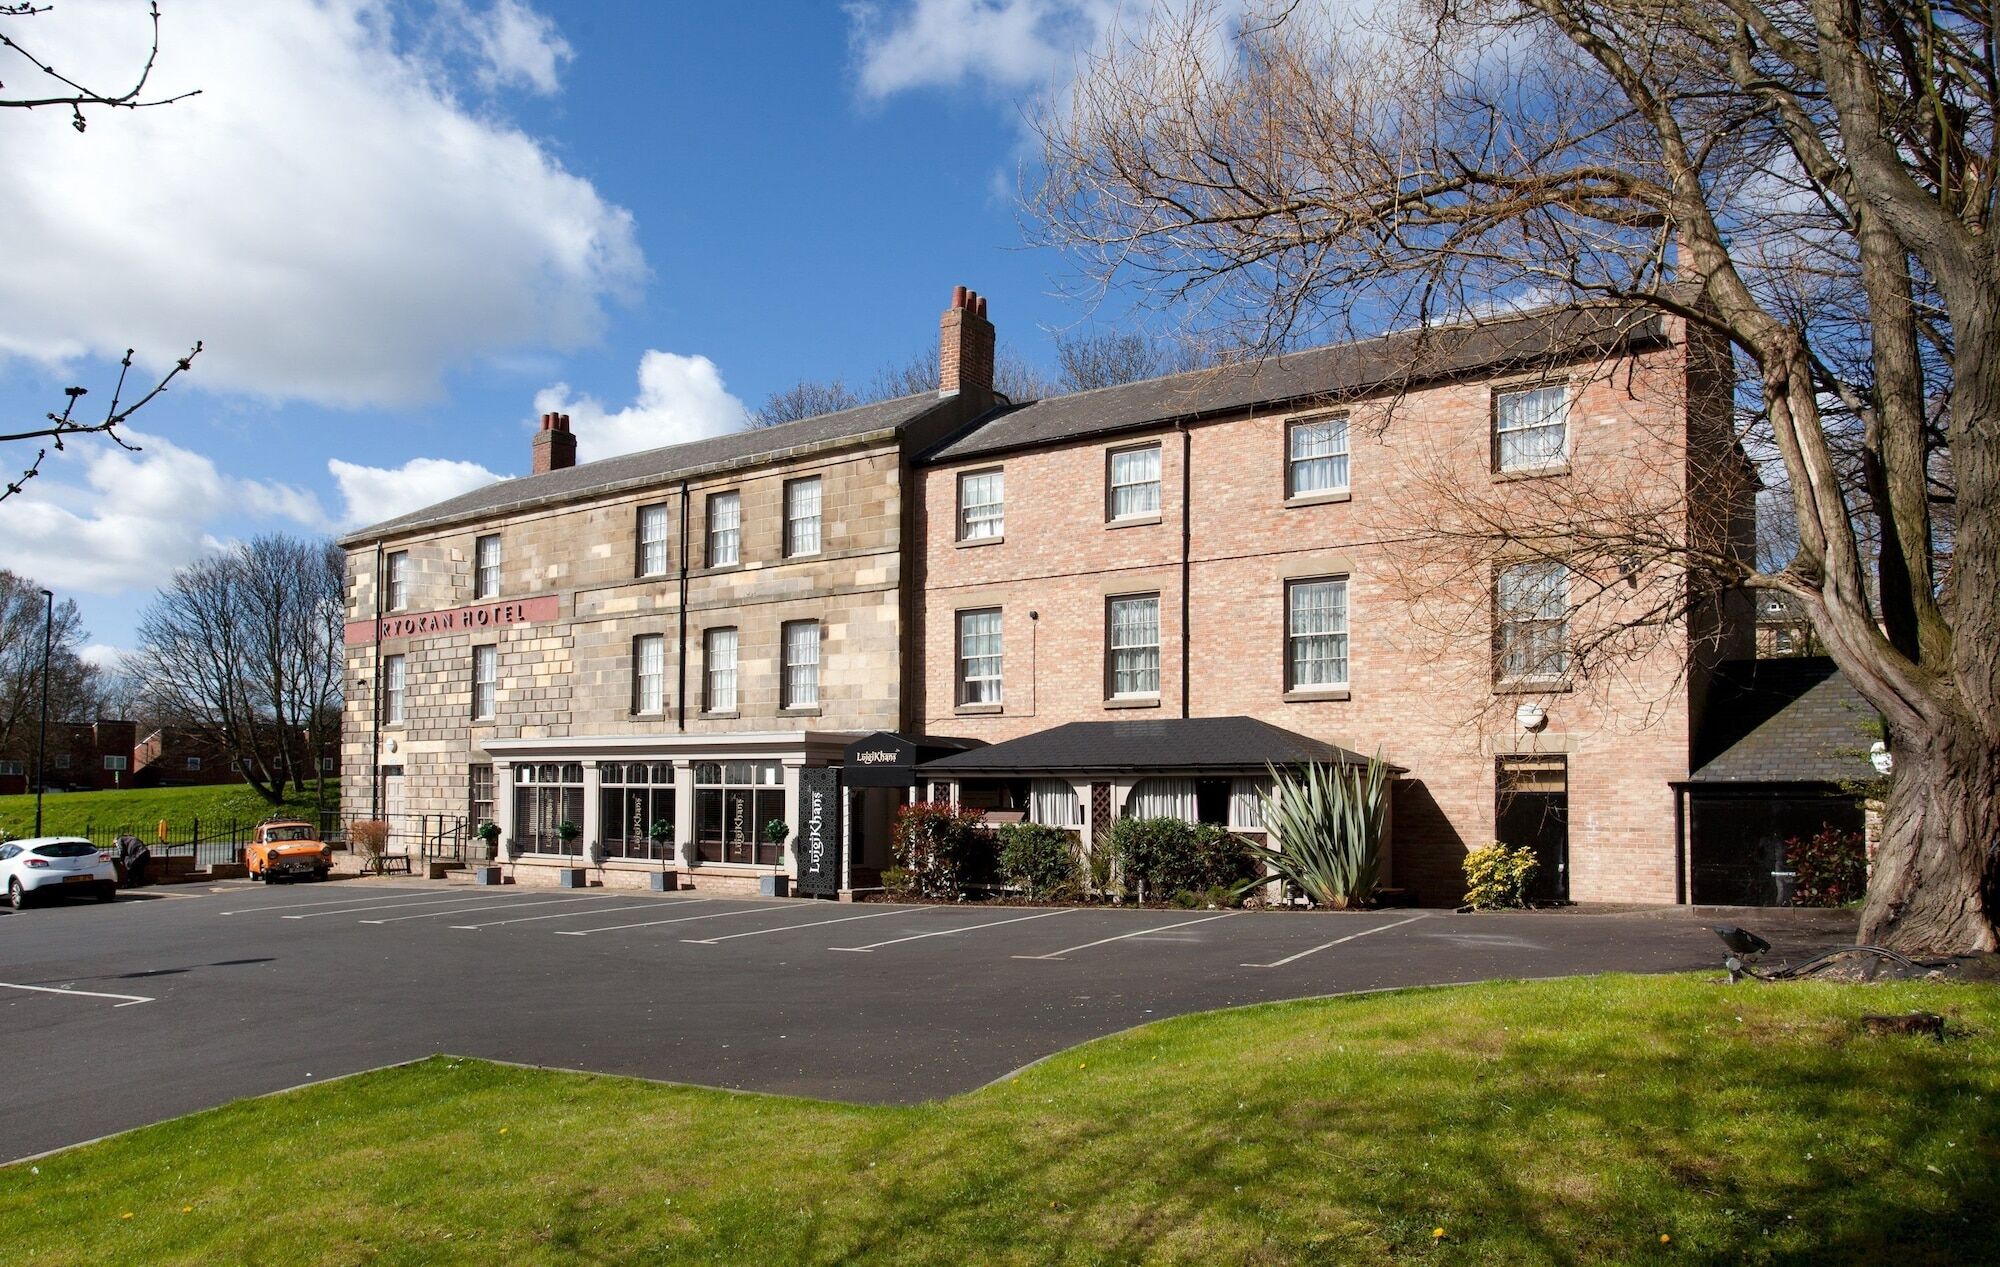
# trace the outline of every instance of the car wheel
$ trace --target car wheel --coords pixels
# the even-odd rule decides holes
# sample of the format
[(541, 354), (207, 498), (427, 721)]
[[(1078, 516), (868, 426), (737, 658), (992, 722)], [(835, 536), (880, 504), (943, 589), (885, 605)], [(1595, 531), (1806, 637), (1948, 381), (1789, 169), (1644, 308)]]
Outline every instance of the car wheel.
[(329, 878), (330, 872), (330, 868), (317, 868), (313, 874), (316, 881), (325, 881)]
[(114, 901), (116, 894), (116, 886), (112, 884), (105, 884), (99, 888), (95, 896), (96, 900), (100, 903), (108, 903)]
[(29, 896), (18, 877), (9, 879), (8, 890), (8, 901), (12, 909), (17, 910), (24, 909), (28, 904)]
[(258, 873), (258, 878), (268, 885), (275, 882), (275, 877), (267, 868)]

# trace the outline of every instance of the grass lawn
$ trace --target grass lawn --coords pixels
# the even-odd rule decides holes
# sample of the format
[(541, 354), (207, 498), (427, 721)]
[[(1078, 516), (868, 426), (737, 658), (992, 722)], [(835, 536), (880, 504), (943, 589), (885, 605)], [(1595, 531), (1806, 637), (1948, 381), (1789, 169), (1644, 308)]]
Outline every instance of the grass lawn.
[[(1280, 1004), (1171, 1020), (1074, 1050), (993, 1088), (917, 1109), (857, 1107), (511, 1068), (445, 1058), (200, 1114), (0, 1173), (0, 1244), (14, 1263), (315, 1262), (1182, 1263), (1962, 1263), (2000, 1260), (2000, 991), (1980, 985), (1718, 986), (1703, 979), (1612, 976)], [(1859, 1034), (1854, 1017), (1915, 1007), (1946, 1013), (1960, 1035), (1949, 1042)]]
[[(91, 829), (104, 830), (130, 829), (150, 842), (159, 819), (169, 820), (177, 834), (197, 815), (206, 823), (223, 823), (232, 817), (253, 824), (275, 811), (243, 783), (211, 786), (49, 793), (43, 797), (44, 834), (79, 834)], [(34, 824), (34, 795), (0, 796), (0, 829), (17, 837), (31, 834)], [(315, 812), (314, 801), (310, 797), (288, 803), (284, 812)], [(338, 807), (337, 788), (329, 782), (328, 806)]]

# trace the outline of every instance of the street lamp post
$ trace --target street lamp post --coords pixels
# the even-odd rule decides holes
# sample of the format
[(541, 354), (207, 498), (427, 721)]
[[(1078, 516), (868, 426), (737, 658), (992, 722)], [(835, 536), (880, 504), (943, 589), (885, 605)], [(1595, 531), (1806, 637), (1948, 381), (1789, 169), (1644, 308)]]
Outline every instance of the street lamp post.
[(51, 590), (40, 590), (45, 599), (45, 626), (44, 653), (42, 658), (40, 714), (36, 768), (35, 836), (41, 836), (43, 828), (43, 796), (46, 780), (46, 737), (48, 713), (49, 672), (52, 644), (53, 594)]

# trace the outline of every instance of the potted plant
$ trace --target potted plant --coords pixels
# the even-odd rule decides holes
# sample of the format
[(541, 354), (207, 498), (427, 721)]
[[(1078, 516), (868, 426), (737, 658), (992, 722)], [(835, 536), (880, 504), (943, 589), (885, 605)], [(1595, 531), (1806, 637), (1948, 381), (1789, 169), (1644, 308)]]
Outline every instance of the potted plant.
[(502, 834), (499, 825), (489, 820), (480, 824), (475, 831), (475, 836), (483, 842), (482, 857), (472, 868), (474, 883), (482, 885), (497, 885), (502, 883), (501, 869), (496, 861), (498, 857), (498, 842)]
[[(789, 892), (789, 876), (781, 872), (760, 877), (760, 895), (770, 897), (786, 897)], [(791, 833), (789, 825), (781, 818), (773, 818), (764, 825), (762, 834), (765, 842), (781, 849)]]
[[(582, 826), (570, 820), (563, 820), (556, 825), (556, 833), (565, 854), (571, 852), (582, 833)], [(567, 888), (582, 888), (588, 885), (587, 871), (583, 866), (561, 868), (558, 874), (559, 886)]]
[(678, 887), (678, 880), (675, 868), (668, 864), (673, 860), (674, 825), (670, 820), (662, 818), (655, 821), (648, 828), (648, 837), (658, 851), (661, 865), (651, 876), (651, 888), (655, 891), (675, 891)]

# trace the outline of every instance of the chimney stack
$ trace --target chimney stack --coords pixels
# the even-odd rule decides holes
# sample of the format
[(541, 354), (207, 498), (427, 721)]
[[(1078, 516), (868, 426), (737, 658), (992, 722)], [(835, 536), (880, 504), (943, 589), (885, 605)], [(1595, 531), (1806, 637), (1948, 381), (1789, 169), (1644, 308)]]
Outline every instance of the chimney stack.
[(532, 474), (540, 474), (575, 466), (577, 449), (575, 436), (570, 432), (570, 417), (566, 414), (546, 413), (541, 416), (540, 429), (532, 440)]
[(986, 318), (986, 299), (961, 284), (954, 289), (950, 306), (942, 315), (940, 327), (939, 396), (953, 396), (965, 391), (976, 393), (990, 399), (993, 389), (995, 350), (995, 329)]

